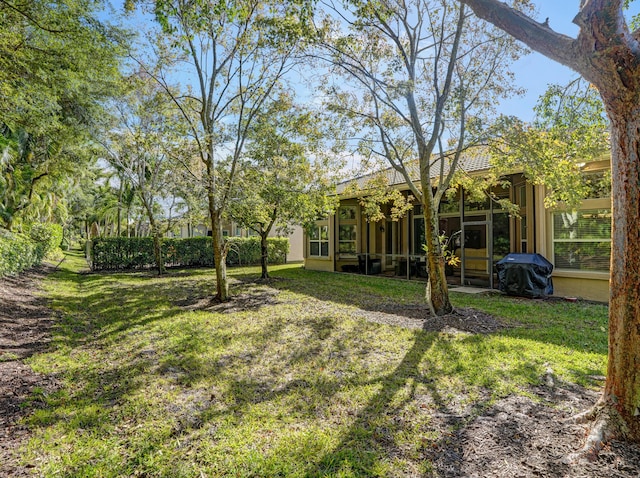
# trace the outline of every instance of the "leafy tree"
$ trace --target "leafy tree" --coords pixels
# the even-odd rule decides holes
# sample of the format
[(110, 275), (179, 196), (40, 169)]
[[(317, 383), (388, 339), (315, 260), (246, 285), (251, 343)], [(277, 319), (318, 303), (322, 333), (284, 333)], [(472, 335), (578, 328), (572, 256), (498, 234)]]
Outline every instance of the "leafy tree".
[[(102, 101), (114, 92), (119, 77), (120, 53), (115, 41), (127, 40), (121, 31), (100, 22), (95, 18), (99, 2), (84, 0), (74, 0), (17, 2), (4, 0), (0, 4), (0, 147), (2, 158), (0, 165), (1, 227), (12, 228), (16, 220), (27, 215), (38, 217), (56, 204), (58, 208), (63, 200), (59, 195), (65, 188), (57, 187), (76, 172), (85, 169), (92, 158), (88, 151), (89, 131), (103, 116)], [(37, 210), (33, 210), (32, 200), (38, 200)]]
[(640, 31), (630, 31), (623, 12), (624, 0), (598, 0), (582, 1), (574, 21), (580, 27), (576, 39), (556, 32), (546, 22), (542, 24), (497, 0), (460, 0), (464, 4), (469, 5), (478, 16), (497, 26), (540, 53), (577, 71), (598, 90), (610, 123), (613, 209), (612, 216), (612, 251), (610, 276), (609, 349), (607, 377), (603, 394), (597, 405), (584, 416), (596, 420), (584, 452), (592, 452), (600, 447), (604, 439), (615, 435), (640, 442), (640, 319), (640, 222), (637, 215), (640, 210), (640, 73)]
[(332, 74), (340, 74), (341, 85), (328, 81), (327, 92), (333, 98), (332, 109), (351, 119), (366, 136), (360, 144), (361, 152), (381, 157), (404, 178), (414, 196), (424, 208), (428, 276), (426, 298), (432, 313), (442, 315), (451, 311), (445, 275), (445, 265), (439, 237), (438, 210), (440, 200), (450, 186), (456, 172), (460, 167), (463, 153), (479, 143), (494, 110), (496, 99), (510, 94), (512, 90), (506, 64), (520, 52), (508, 37), (482, 26), (464, 7), (445, 0), (420, 0), (409, 2), (398, 0), (383, 0), (374, 2), (347, 1), (344, 8), (335, 8), (332, 18), (325, 18), (321, 25), (321, 58), (329, 62)]
[[(217, 300), (226, 301), (229, 295), (225, 261), (227, 251), (222, 232), (222, 220), (229, 206), (248, 134), (255, 118), (269, 98), (275, 85), (281, 81), (292, 68), (307, 13), (307, 6), (304, 0), (288, 2), (249, 0), (158, 0), (149, 2), (127, 1), (127, 7), (132, 8), (135, 3), (150, 4), (163, 31), (157, 49), (162, 57), (160, 64), (164, 66), (154, 77), (165, 89), (182, 113), (204, 169), (202, 178), (208, 201), (208, 211), (211, 224), (216, 278)], [(191, 73), (192, 84), (186, 84), (178, 94), (169, 85), (177, 68), (182, 75)]]
[(149, 222), (154, 245), (154, 256), (159, 275), (164, 272), (164, 262), (162, 255), (161, 239), (164, 232), (158, 217), (162, 213), (161, 198), (169, 196), (172, 188), (171, 171), (175, 163), (172, 159), (179, 155), (181, 132), (175, 128), (176, 111), (173, 104), (156, 82), (144, 74), (130, 77), (131, 90), (124, 100), (118, 104), (119, 120), (115, 130), (110, 133), (110, 140), (106, 147), (109, 153), (107, 159), (119, 174), (121, 179), (117, 199), (118, 225), (120, 220), (120, 213), (123, 188), (122, 179), (130, 184), (143, 207)]
[(543, 184), (547, 185), (546, 207), (555, 207), (561, 205), (569, 209), (577, 208), (581, 201), (587, 197), (595, 186), (581, 174), (581, 166), (587, 160), (607, 156), (609, 149), (608, 123), (597, 91), (579, 77), (565, 86), (551, 84), (535, 106), (536, 118), (531, 125), (512, 117), (502, 118), (497, 127), (502, 131), (490, 140), (492, 151), (492, 164), (496, 172), (520, 169), (533, 184)]
[(230, 206), (230, 214), (240, 225), (256, 232), (261, 237), (261, 278), (268, 279), (267, 252), (267, 238), (273, 229), (285, 233), (293, 225), (309, 225), (322, 215), (333, 209), (336, 197), (331, 172), (338, 169), (325, 150), (325, 134), (317, 113), (294, 105), (289, 95), (282, 94), (257, 115), (249, 136), (250, 140), (237, 188), (237, 196)]

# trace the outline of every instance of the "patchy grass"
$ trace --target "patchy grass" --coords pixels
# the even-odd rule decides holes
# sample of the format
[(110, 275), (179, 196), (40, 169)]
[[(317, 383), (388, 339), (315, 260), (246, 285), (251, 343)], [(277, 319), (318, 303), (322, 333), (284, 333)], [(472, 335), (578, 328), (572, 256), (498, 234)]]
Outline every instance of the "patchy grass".
[(441, 442), (448, 431), (434, 425), (434, 417), (445, 413), (473, 417), (507, 394), (530, 394), (530, 386), (539, 384), (550, 368), (559, 380), (593, 386), (592, 377), (605, 374), (607, 307), (597, 305), (523, 300), (493, 295), (480, 297), (451, 293), (455, 306), (473, 307), (491, 313), (510, 326), (496, 334), (431, 333), (372, 323), (363, 318), (361, 311), (373, 311), (390, 304), (421, 305), (424, 284), (382, 278), (305, 271), (298, 266), (273, 267), (273, 281), (257, 282), (258, 268), (229, 269), (236, 302), (222, 306), (203, 302), (214, 290), (215, 273), (209, 270), (180, 270), (159, 278), (149, 273), (105, 274), (77, 274), (84, 265), (80, 256), (70, 256), (46, 282), (47, 293), (59, 316), (51, 352), (34, 356), (29, 362), (38, 372), (57, 374), (65, 386), (53, 395), (37, 397), (46, 404), (27, 420), (36, 433), (23, 454), (42, 476), (95, 477), (149, 476), (160, 477), (228, 476), (349, 477), (429, 475), (432, 468), (425, 451)]

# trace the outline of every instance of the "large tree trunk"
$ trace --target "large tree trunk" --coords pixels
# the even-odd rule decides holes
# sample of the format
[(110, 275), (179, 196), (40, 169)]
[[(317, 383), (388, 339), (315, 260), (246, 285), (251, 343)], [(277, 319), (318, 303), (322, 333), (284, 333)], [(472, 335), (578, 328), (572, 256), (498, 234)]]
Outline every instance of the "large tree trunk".
[(640, 134), (640, 107), (637, 103), (625, 113), (607, 108), (611, 124), (613, 215), (612, 246), (610, 282), (609, 342), (608, 372), (602, 401), (614, 408), (626, 425), (623, 434), (636, 441), (640, 441), (640, 242), (640, 161), (639, 156)]

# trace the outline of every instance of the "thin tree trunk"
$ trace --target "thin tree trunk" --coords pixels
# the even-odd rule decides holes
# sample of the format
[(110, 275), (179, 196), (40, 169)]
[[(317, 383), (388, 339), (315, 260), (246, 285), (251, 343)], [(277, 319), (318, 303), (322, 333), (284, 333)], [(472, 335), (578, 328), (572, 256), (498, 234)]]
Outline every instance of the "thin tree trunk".
[(145, 209), (147, 213), (151, 229), (154, 247), (154, 257), (158, 274), (161, 275), (164, 273), (164, 262), (162, 254), (162, 248), (161, 241), (160, 232), (154, 217), (152, 210), (152, 206), (145, 201), (143, 201)]
[(122, 201), (122, 196), (123, 192), (122, 179), (120, 182), (120, 186), (118, 196), (117, 218), (117, 237), (121, 237), (121, 223)]
[(268, 266), (268, 242), (267, 240), (268, 232), (262, 231), (260, 235), (261, 237), (261, 272), (262, 270), (261, 277), (263, 279), (269, 279)]
[(222, 219), (219, 212), (215, 207), (215, 199), (212, 192), (208, 191), (209, 207), (209, 216), (211, 220), (211, 239), (213, 247), (213, 265), (216, 270), (216, 299), (223, 303), (229, 300), (229, 284), (227, 281), (227, 261), (226, 246), (224, 243), (224, 237), (222, 234)]
[(229, 292), (228, 283), (226, 275), (226, 257), (224, 240), (222, 232), (221, 218), (216, 210), (210, 210), (210, 214), (212, 223), (212, 237), (214, 261), (214, 265), (216, 273), (216, 299), (222, 302), (229, 300)]
[(425, 200), (423, 205), (424, 211), (425, 235), (425, 240), (427, 247), (427, 264), (428, 276), (426, 290), (426, 300), (430, 308), (432, 314), (440, 316), (450, 313), (453, 309), (449, 299), (448, 288), (446, 280), (444, 256), (442, 254), (441, 245), (439, 240), (438, 221), (437, 213), (433, 212), (432, 197), (429, 190), (423, 194)]

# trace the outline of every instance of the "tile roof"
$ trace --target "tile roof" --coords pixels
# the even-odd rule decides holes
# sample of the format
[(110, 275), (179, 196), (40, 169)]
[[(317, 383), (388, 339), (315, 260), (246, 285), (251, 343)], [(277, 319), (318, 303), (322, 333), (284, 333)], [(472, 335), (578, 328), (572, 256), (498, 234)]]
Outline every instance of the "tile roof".
[[(390, 167), (377, 173), (373, 173), (350, 179), (338, 184), (337, 189), (338, 194), (344, 192), (347, 187), (355, 186), (359, 189), (364, 189), (368, 181), (377, 175), (381, 173), (386, 175), (388, 186), (394, 186), (407, 183), (402, 174), (394, 169)], [(458, 165), (458, 169), (470, 173), (484, 171), (490, 168), (489, 155), (481, 154), (483, 155), (470, 155), (462, 156)], [(405, 165), (411, 179), (415, 181), (419, 181), (419, 168), (417, 160)], [(440, 173), (440, 164), (441, 158), (437, 158), (433, 163), (431, 167), (431, 179), (437, 178)], [(445, 157), (444, 174), (448, 173), (450, 164)]]

